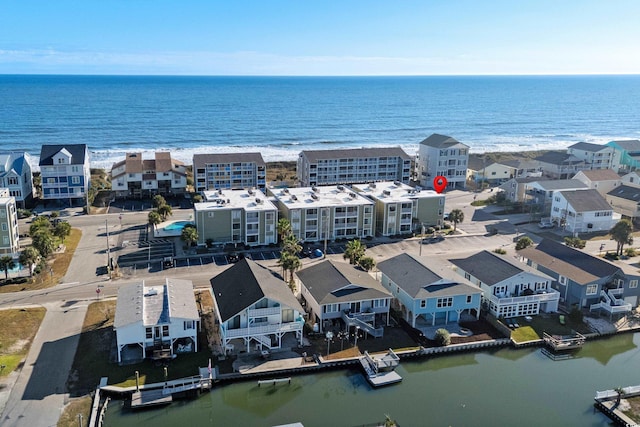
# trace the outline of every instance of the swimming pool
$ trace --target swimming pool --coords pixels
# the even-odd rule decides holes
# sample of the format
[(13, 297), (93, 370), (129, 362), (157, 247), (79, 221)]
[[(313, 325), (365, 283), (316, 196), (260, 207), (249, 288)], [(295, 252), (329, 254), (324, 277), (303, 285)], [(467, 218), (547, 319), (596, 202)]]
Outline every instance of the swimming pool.
[(193, 221), (176, 221), (162, 228), (166, 231), (180, 231), (187, 225), (193, 225)]

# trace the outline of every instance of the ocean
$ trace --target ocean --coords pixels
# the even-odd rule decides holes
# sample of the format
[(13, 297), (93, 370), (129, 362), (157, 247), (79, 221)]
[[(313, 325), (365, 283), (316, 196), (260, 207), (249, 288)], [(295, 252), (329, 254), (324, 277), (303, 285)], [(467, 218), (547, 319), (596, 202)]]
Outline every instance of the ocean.
[(139, 151), (150, 157), (155, 150), (170, 150), (176, 158), (190, 164), (194, 153), (235, 152), (261, 152), (266, 161), (295, 160), (301, 150), (386, 146), (401, 146), (409, 154), (415, 154), (420, 142), (434, 132), (449, 135), (470, 146), (472, 152), (560, 149), (579, 141), (605, 143), (614, 139), (640, 139), (640, 76), (485, 76), (425, 77), (227, 77), (0, 75), (0, 150), (27, 150), (37, 162), (41, 144), (87, 143), (90, 148), (92, 167), (110, 168), (113, 163), (123, 159), (126, 152)]

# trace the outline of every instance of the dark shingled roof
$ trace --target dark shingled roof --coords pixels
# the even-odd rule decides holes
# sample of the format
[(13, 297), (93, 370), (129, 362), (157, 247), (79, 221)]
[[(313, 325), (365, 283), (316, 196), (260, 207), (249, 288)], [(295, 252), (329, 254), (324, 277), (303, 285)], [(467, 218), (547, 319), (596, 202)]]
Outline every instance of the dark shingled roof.
[(367, 273), (348, 264), (326, 260), (320, 263), (306, 268), (296, 273), (302, 283), (320, 305), (355, 301), (388, 298), (392, 295)]
[(619, 186), (607, 193), (607, 195), (617, 197), (636, 202), (636, 203), (640, 203), (640, 188), (626, 185), (623, 184)]
[(85, 160), (85, 156), (87, 153), (87, 144), (66, 144), (64, 145), (42, 145), (41, 149), (39, 166), (44, 166), (53, 165), (53, 156), (65, 148), (72, 156), (71, 161), (72, 165), (84, 164)]
[(567, 153), (551, 151), (543, 154), (535, 158), (537, 161), (556, 165), (577, 164), (583, 164), (587, 163), (587, 162)]
[(612, 209), (612, 207), (598, 191), (594, 189), (588, 189), (586, 190), (579, 190), (561, 191), (562, 195), (574, 209), (577, 212), (606, 211)]
[(583, 142), (579, 142), (577, 143), (572, 145), (568, 147), (568, 148), (586, 151), (591, 152), (597, 152), (609, 147), (606, 145), (598, 144)]
[(420, 143), (421, 145), (425, 145), (437, 148), (447, 148), (458, 144), (462, 144), (462, 143), (451, 137), (444, 135), (434, 133)]
[(378, 264), (378, 269), (414, 299), (427, 299), (425, 298), (482, 293), (480, 289), (458, 275), (442, 263), (435, 264), (425, 260), (419, 260), (410, 255), (403, 253)]
[(310, 163), (314, 163), (320, 160), (346, 158), (367, 158), (390, 157), (398, 157), (404, 160), (410, 160), (411, 158), (401, 147), (373, 147), (371, 148), (339, 149), (329, 150), (303, 150), (300, 155), (304, 155)]
[(295, 297), (285, 282), (274, 275), (271, 271), (248, 259), (244, 258), (234, 265), (211, 279), (212, 290), (222, 321), (227, 321), (248, 307), (265, 297), (301, 312), (304, 311)]
[(463, 259), (452, 259), (450, 262), (477, 278), (484, 283), (489, 285), (493, 285), (523, 272), (525, 269), (515, 265), (508, 261), (503, 257), (484, 250), (484, 251)]

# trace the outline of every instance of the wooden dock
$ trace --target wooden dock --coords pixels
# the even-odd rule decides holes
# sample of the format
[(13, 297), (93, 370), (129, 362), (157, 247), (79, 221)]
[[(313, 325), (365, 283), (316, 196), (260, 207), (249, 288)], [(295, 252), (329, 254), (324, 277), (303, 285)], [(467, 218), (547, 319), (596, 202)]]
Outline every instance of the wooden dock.
[(579, 348), (583, 346), (586, 341), (586, 337), (576, 331), (573, 335), (565, 335), (561, 336), (548, 334), (545, 332), (543, 332), (543, 340), (552, 350), (557, 351), (571, 350)]
[(367, 351), (359, 360), (368, 382), (374, 387), (378, 387), (393, 384), (402, 381), (402, 377), (393, 370), (399, 365), (399, 357), (390, 349), (386, 355), (371, 357)]
[(164, 389), (153, 389), (151, 390), (145, 390), (134, 392), (131, 399), (131, 408), (136, 409), (153, 406), (157, 406), (166, 405), (170, 404), (173, 400), (172, 394), (166, 394)]

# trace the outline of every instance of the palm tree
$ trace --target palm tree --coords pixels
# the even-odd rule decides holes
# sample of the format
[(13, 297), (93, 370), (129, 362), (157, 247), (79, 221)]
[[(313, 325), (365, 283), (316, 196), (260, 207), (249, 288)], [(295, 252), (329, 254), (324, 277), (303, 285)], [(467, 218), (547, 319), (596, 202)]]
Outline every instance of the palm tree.
[(348, 242), (346, 246), (345, 251), (343, 255), (343, 259), (349, 259), (350, 264), (357, 264), (360, 259), (365, 255), (366, 245), (362, 244), (359, 239), (355, 239)]
[(291, 224), (289, 220), (285, 218), (281, 218), (278, 222), (278, 234), (281, 241), (284, 240), (285, 236), (286, 236), (292, 233), (292, 229)]
[(148, 222), (152, 227), (153, 230), (156, 226), (162, 222), (162, 219), (159, 213), (155, 211), (151, 211), (148, 215)]
[(161, 195), (155, 195), (152, 200), (153, 206), (157, 208), (159, 208), (159, 207), (167, 204), (165, 198)]
[(32, 273), (33, 269), (32, 268), (33, 264), (37, 263), (40, 257), (40, 253), (36, 248), (32, 246), (28, 246), (20, 253), (19, 258), (19, 262), (24, 266), (28, 266), (29, 272), (30, 277), (32, 277)]
[(284, 238), (281, 243), (281, 250), (295, 256), (299, 254), (302, 249), (302, 247), (299, 242), (295, 235), (291, 234), (287, 234)]
[(29, 235), (34, 236), (38, 231), (43, 229), (46, 230), (50, 230), (52, 227), (51, 223), (47, 217), (41, 216), (37, 216), (32, 222), (29, 228)]
[(181, 239), (188, 245), (186, 246), (192, 246), (193, 244), (194, 243), (198, 241), (198, 234), (196, 228), (192, 226), (185, 226), (182, 231), (181, 235)]
[(283, 280), (287, 282), (286, 272), (289, 271), (291, 275), (291, 281), (293, 277), (293, 272), (301, 266), (300, 260), (297, 256), (290, 253), (286, 251), (282, 251), (280, 258), (277, 263), (278, 265), (282, 267), (282, 272)]
[(364, 256), (359, 259), (358, 264), (360, 267), (366, 271), (369, 271), (373, 269), (376, 263), (374, 259), (371, 257), (369, 257)]
[(164, 222), (167, 218), (167, 217), (172, 215), (172, 209), (170, 205), (165, 204), (160, 206), (156, 209), (156, 210)]
[(449, 214), (449, 219), (454, 225), (454, 231), (456, 231), (458, 223), (462, 223), (464, 220), (464, 214), (462, 210), (458, 209), (453, 209)]
[(616, 241), (617, 245), (616, 254), (620, 256), (623, 254), (623, 248), (625, 244), (633, 244), (632, 231), (633, 233), (633, 227), (630, 221), (626, 219), (623, 219), (618, 222), (609, 232), (611, 239)]
[(5, 280), (8, 280), (8, 271), (16, 267), (16, 263), (15, 262), (11, 256), (4, 256), (0, 257), (0, 270), (3, 270), (5, 274)]
[(61, 221), (54, 227), (53, 232), (54, 235), (59, 238), (64, 242), (65, 238), (69, 236), (71, 231), (71, 225), (67, 222), (63, 222)]

